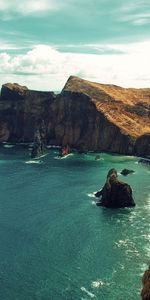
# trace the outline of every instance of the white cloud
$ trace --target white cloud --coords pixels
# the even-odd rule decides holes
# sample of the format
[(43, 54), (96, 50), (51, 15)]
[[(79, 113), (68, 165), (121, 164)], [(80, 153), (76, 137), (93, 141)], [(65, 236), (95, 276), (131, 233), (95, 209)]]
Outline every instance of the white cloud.
[(150, 18), (137, 18), (137, 19), (132, 21), (133, 24), (136, 25), (141, 26), (147, 24), (149, 24), (150, 22)]
[[(150, 55), (150, 41), (147, 42), (125, 45), (117, 44), (105, 46), (113, 50), (124, 51), (127, 53), (123, 54), (118, 54), (110, 55), (103, 54), (99, 55), (89, 54), (62, 53), (52, 47), (44, 45), (38, 45), (23, 55), (19, 55), (11, 56), (4, 52), (0, 53), (0, 73), (3, 74), (0, 84), (2, 84), (8, 81), (14, 82), (14, 81), (27, 86), (33, 89), (50, 90), (48, 89), (56, 90), (60, 90), (63, 86), (70, 75), (75, 75), (93, 81), (115, 84), (127, 87), (146, 87), (150, 81), (149, 65)], [(102, 47), (102, 45), (97, 45), (97, 47)]]
[(59, 8), (57, 7), (61, 7), (61, 1), (59, 0), (56, 1), (52, 0), (20, 0), (10, 0), (8, 1), (4, 0), (0, 0), (0, 12), (2, 12), (5, 19), (10, 18), (13, 16), (14, 12), (15, 13), (23, 15), (37, 14), (41, 14), (44, 12), (50, 11), (51, 10), (55, 10)]
[(117, 9), (114, 9), (115, 14), (116, 16), (116, 20), (120, 22), (123, 22), (132, 24), (136, 26), (142, 26), (147, 24), (150, 23), (149, 3), (147, 0), (136, 0), (132, 2), (130, 0), (126, 0), (126, 1), (120, 4)]
[(134, 0), (134, 2), (129, 1), (131, 0), (126, 0), (125, 2), (123, 1), (120, 6), (120, 11), (125, 12), (129, 12), (134, 11), (138, 9), (144, 8), (149, 6), (149, 4), (147, 0)]
[(150, 22), (150, 13), (144, 12), (146, 13), (132, 13), (125, 15), (121, 16), (119, 19), (120, 21), (125, 22), (133, 22), (133, 23), (137, 21), (144, 20), (148, 22), (149, 20)]

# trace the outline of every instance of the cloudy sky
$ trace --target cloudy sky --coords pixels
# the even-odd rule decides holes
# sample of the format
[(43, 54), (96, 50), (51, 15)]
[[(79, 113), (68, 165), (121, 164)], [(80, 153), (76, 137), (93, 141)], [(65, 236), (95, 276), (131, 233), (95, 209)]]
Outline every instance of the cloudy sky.
[(0, 0), (0, 85), (7, 82), (16, 82), (27, 86), (32, 89), (49, 90), (61, 90), (70, 75), (75, 75), (85, 79), (98, 82), (115, 84), (127, 87), (150, 87), (150, 4), (149, 0), (84, 0)]

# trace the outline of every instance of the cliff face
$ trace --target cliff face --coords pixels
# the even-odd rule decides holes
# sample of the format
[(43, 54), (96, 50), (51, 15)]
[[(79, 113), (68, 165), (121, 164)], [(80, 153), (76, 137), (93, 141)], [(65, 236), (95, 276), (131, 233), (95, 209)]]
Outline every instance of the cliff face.
[(90, 97), (82, 93), (77, 92), (73, 92), (64, 90), (61, 95), (57, 97), (54, 103), (55, 112), (54, 135), (56, 139), (58, 144), (66, 145), (67, 144), (78, 149), (83, 150), (95, 150), (115, 152), (124, 153), (132, 153), (132, 140), (127, 135), (123, 135), (118, 127), (114, 124), (108, 121), (104, 114), (98, 111), (96, 107), (94, 102), (92, 102)]
[(98, 84), (83, 80), (76, 77), (70, 77), (61, 93), (56, 96), (50, 92), (41, 92), (28, 90), (26, 87), (22, 87), (16, 84), (7, 84), (2, 87), (0, 102), (0, 141), (9, 141), (26, 142), (33, 141), (34, 134), (38, 127), (44, 128), (46, 142), (49, 144), (64, 145), (68, 144), (72, 147), (82, 150), (106, 151), (127, 154), (137, 154), (143, 156), (150, 156), (150, 89), (124, 89), (118, 86)]
[(50, 117), (49, 111), (51, 111), (50, 108), (55, 98), (54, 93), (48, 92), (41, 92), (29, 90), (25, 87), (20, 86), (16, 84), (7, 84), (2, 87), (0, 101), (0, 142), (4, 141), (23, 142), (29, 142), (33, 141), (35, 132), (40, 125), (44, 122), (44, 126), (46, 127), (46, 123)]

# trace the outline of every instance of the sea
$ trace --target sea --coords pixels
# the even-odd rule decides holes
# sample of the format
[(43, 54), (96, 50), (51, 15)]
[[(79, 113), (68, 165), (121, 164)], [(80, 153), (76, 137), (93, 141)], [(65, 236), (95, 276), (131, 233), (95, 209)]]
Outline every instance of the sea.
[[(2, 144), (0, 148), (0, 300), (7, 300), (108, 300), (140, 300), (141, 280), (142, 274), (150, 262), (150, 228), (149, 224), (150, 216), (150, 168), (145, 164), (138, 163), (139, 157), (114, 155), (104, 153), (94, 154), (96, 153), (79, 154), (75, 152), (62, 159), (58, 157), (58, 148), (47, 149), (46, 154), (38, 159), (31, 159), (28, 147), (23, 145)], [(96, 199), (93, 193), (100, 189), (105, 182), (107, 172), (112, 168), (116, 168), (120, 180), (130, 184), (133, 190), (133, 194), (136, 204), (135, 208), (111, 209), (96, 206)], [(125, 177), (119, 174), (123, 168), (133, 169), (134, 173)]]

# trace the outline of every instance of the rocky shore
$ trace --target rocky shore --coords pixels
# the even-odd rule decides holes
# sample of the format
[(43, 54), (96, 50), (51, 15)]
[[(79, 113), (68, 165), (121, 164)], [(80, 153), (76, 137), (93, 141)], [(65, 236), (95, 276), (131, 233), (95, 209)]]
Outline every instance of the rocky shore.
[(32, 142), (36, 140), (37, 132), (42, 129), (42, 139), (45, 145), (55, 145), (64, 147), (67, 145), (71, 148), (75, 148), (80, 151), (103, 151), (128, 155), (136, 155), (148, 158), (150, 157), (150, 89), (127, 89), (112, 85), (99, 84), (80, 79), (80, 78), (71, 76), (67, 82), (61, 93), (57, 95), (53, 92), (43, 92), (30, 90), (26, 87), (16, 84), (7, 83), (2, 86), (0, 98), (0, 142)]

